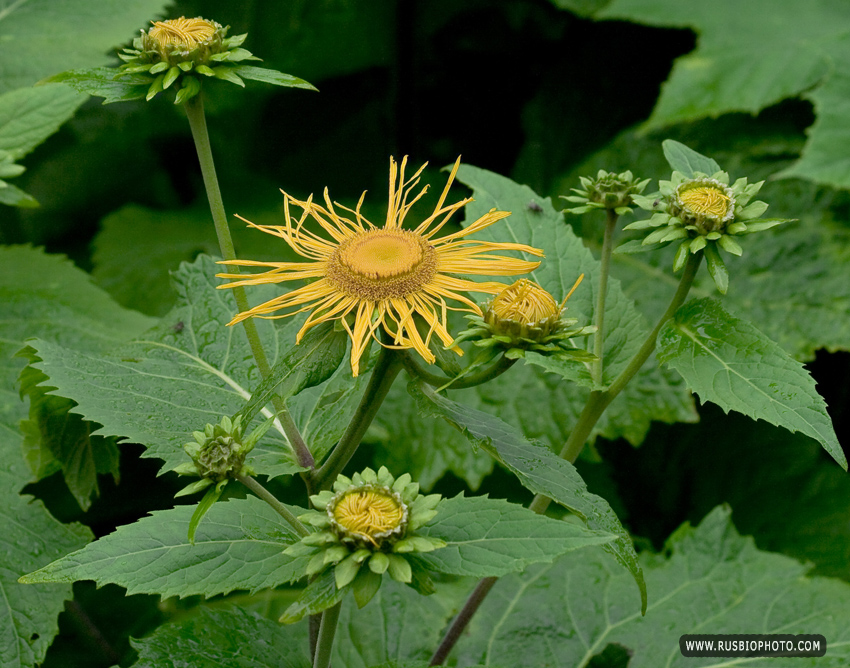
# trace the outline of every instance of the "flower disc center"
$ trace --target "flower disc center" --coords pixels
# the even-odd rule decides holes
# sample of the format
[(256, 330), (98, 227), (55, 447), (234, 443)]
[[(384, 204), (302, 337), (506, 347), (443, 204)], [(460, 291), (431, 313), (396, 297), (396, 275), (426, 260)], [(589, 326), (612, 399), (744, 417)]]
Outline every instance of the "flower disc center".
[(405, 519), (406, 509), (402, 503), (394, 495), (373, 489), (357, 489), (345, 494), (338, 502), (333, 509), (333, 517), (340, 526), (351, 532), (371, 538), (379, 537), (386, 532), (390, 532), (400, 526)]
[(683, 205), (693, 214), (708, 215), (721, 219), (727, 216), (732, 199), (724, 192), (718, 188), (710, 185), (702, 185), (685, 190), (679, 194), (679, 198)]
[(375, 279), (385, 279), (409, 273), (415, 269), (423, 259), (423, 248), (417, 237), (411, 233), (398, 230), (372, 230), (346, 244), (340, 251), (340, 259), (349, 269), (360, 275)]
[(157, 42), (161, 47), (170, 47), (192, 48), (212, 38), (216, 31), (216, 26), (211, 22), (198, 18), (188, 19), (181, 17), (176, 19), (155, 22), (154, 27), (150, 29), (149, 36)]
[(511, 320), (529, 325), (559, 315), (561, 309), (549, 293), (538, 285), (526, 279), (520, 279), (510, 286), (504, 289), (493, 301), (490, 308), (497, 317), (504, 320)]

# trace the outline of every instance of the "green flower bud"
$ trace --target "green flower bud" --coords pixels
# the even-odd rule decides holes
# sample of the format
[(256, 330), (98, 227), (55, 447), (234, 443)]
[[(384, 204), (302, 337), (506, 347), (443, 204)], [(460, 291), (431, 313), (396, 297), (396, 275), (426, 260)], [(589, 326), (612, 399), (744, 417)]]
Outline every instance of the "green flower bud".
[(618, 215), (622, 215), (630, 211), (633, 203), (633, 196), (642, 193), (650, 180), (646, 179), (642, 181), (634, 178), (630, 170), (619, 174), (609, 173), (600, 169), (595, 179), (580, 177), (583, 189), (572, 189), (577, 195), (562, 197), (568, 201), (582, 205), (567, 210), (576, 214), (584, 213), (593, 209), (605, 209), (614, 210)]

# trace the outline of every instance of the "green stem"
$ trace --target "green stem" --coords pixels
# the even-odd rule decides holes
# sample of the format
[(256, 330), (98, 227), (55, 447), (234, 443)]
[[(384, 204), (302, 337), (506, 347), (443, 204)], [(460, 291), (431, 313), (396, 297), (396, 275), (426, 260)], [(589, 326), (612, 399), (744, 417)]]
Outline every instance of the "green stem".
[(331, 660), (332, 649), (342, 602), (340, 602), (324, 611), (321, 622), (315, 658), (313, 664), (313, 668), (329, 668)]
[(454, 379), (434, 374), (420, 366), (413, 358), (408, 350), (402, 350), (401, 355), (401, 361), (408, 373), (419, 378), (430, 385), (440, 388), (445, 387), (453, 390), (470, 388), (492, 380), (508, 370), (516, 363), (517, 359), (509, 359), (502, 355), (498, 360), (488, 367), (472, 375), (464, 376), (462, 372)]
[(402, 366), (397, 350), (382, 347), (368, 384), (354, 415), (345, 432), (323, 465), (314, 471), (312, 481), (316, 489), (327, 489), (345, 467), (359, 446), (361, 440), (378, 411)]
[(613, 239), (618, 216), (612, 209), (606, 209), (607, 219), (604, 235), (601, 259), (601, 268), (596, 307), (594, 314), (594, 324), (597, 329), (594, 335), (593, 352), (597, 359), (593, 363), (591, 371), (594, 383), (602, 386), (603, 378), (604, 324), (605, 303), (607, 295), (607, 285), (610, 268), (610, 263), (613, 247)]
[[(236, 260), (236, 254), (229, 228), (214, 164), (204, 111), (202, 95), (198, 94), (184, 103), (184, 104), (199, 160), (204, 183), (221, 253), (225, 260)], [(303, 467), (313, 469), (315, 462), (284, 402), (278, 397), (274, 397), (272, 402), (285, 433), (295, 453), (298, 464)], [(254, 321), (249, 318), (242, 322), (253, 355), (262, 378), (266, 378), (272, 372)], [(232, 288), (239, 312), (247, 311), (250, 307), (244, 287)], [(231, 266), (232, 273), (240, 273), (238, 266)]]
[(310, 533), (291, 511), (267, 490), (255, 479), (251, 476), (241, 474), (234, 477), (240, 482), (268, 504), (289, 523), (298, 534), (303, 537)]
[[(654, 350), (658, 335), (662, 327), (685, 301), (696, 276), (702, 257), (702, 252), (689, 256), (677, 290), (670, 304), (629, 364), (606, 391), (593, 391), (560, 454), (561, 457), (571, 462), (575, 461), (602, 413), (627, 384), (638, 372)], [(431, 661), (430, 666), (440, 665), (448, 655), (495, 582), (495, 578), (484, 578), (479, 583), (450, 627), (441, 644)], [(528, 508), (539, 514), (545, 513), (551, 501), (548, 497), (537, 494)]]
[[(592, 392), (577, 422), (562, 449), (560, 456), (573, 463), (583, 448), (593, 429), (604, 411), (639, 371), (655, 349), (658, 335), (664, 324), (671, 318), (686, 299), (698, 271), (703, 253), (690, 254), (676, 292), (668, 307), (633, 358), (607, 390)], [(544, 513), (551, 500), (537, 494), (530, 507), (537, 512)]]

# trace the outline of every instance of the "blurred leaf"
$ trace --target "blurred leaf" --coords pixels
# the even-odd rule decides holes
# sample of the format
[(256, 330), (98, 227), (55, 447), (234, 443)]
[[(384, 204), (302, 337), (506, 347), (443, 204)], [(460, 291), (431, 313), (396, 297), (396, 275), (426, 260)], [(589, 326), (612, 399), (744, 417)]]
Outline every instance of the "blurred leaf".
[(850, 78), (845, 74), (850, 68), (850, 45), (841, 27), (850, 19), (850, 8), (846, 4), (823, 0), (813, 1), (802, 15), (795, 3), (755, 0), (743, 4), (732, 0), (688, 6), (675, 0), (615, 0), (595, 16), (606, 19), (624, 19), (656, 26), (694, 29), (699, 35), (697, 50), (677, 60), (648, 123), (650, 128), (738, 111), (755, 113), (786, 98), (802, 95), (815, 103), (818, 120), (811, 128), (802, 159), (785, 173), (845, 188), (850, 186), (850, 134), (844, 120), (850, 104)]
[[(236, 608), (217, 610), (201, 607), (197, 614), (185, 620), (163, 626), (146, 638), (132, 641), (139, 655), (134, 668), (175, 668), (180, 657), (191, 657), (192, 668), (216, 668), (247, 665), (246, 660), (255, 668), (310, 668), (311, 663), (305, 635), (302, 629), (288, 628), (250, 612)], [(244, 651), (250, 647), (250, 658)]]
[(103, 98), (103, 104), (144, 99), (153, 81), (149, 75), (131, 74), (118, 77), (119, 71), (114, 67), (94, 68), (70, 70), (55, 75), (45, 80), (50, 83), (65, 84), (77, 92), (97, 97)]
[(65, 121), (69, 119), (85, 100), (84, 96), (77, 95), (63, 86), (49, 85), (40, 87), (20, 89), (0, 95), (0, 150), (10, 151), (17, 160), (30, 152), (56, 131)]
[[(304, 629), (286, 628), (275, 622), (235, 607), (224, 610), (212, 610), (201, 606), (197, 614), (184, 621), (162, 626), (149, 637), (131, 642), (139, 654), (138, 660), (132, 665), (136, 668), (174, 668), (185, 656), (193, 668), (220, 668), (224, 666), (249, 665), (253, 668), (311, 668)], [(246, 648), (250, 648), (250, 653), (246, 656)]]
[(243, 65), (232, 69), (234, 73), (243, 78), (285, 87), (291, 87), (300, 88), (317, 91), (315, 87), (306, 81), (297, 77), (274, 70), (255, 66)]
[(582, 17), (591, 17), (612, 2), (612, 0), (551, 0), (553, 4), (559, 8), (571, 11)]
[(514, 473), (525, 487), (534, 493), (547, 496), (583, 519), (589, 528), (608, 532), (617, 536), (615, 541), (604, 546), (625, 567), (631, 572), (641, 592), (642, 612), (646, 610), (646, 588), (644, 578), (631, 539), (618, 518), (605, 499), (588, 492), (586, 485), (572, 464), (551, 452), (548, 448), (526, 440), (520, 432), (493, 416), (450, 401), (424, 386), (411, 384), (408, 389), (417, 400), (421, 411), (427, 416), (443, 418), (462, 432), (474, 445), (483, 449)]
[(64, 70), (106, 64), (110, 59), (107, 53), (136, 36), (140, 28), (148, 27), (150, 20), (160, 17), (166, 3), (161, 0), (100, 0), (96, 4), (85, 0), (67, 0), (59, 4), (49, 0), (3, 0), (0, 10), (0, 93), (28, 86), (46, 77)]
[(34, 197), (14, 186), (7, 183), (5, 187), (0, 188), (0, 203), (5, 204), (9, 206), (13, 206), (25, 208), (34, 208), (39, 206), (38, 202)]
[[(112, 583), (125, 587), (129, 593), (155, 593), (164, 597), (177, 596), (181, 598), (197, 594), (211, 596), (241, 589), (255, 591), (301, 579), (306, 565), (306, 557), (291, 558), (282, 551), (300, 538), (264, 501), (252, 496), (245, 499), (235, 499), (214, 504), (197, 529), (194, 545), (188, 541), (188, 529), (195, 506), (179, 506), (170, 510), (154, 512), (135, 523), (119, 527), (116, 531), (24, 577), (27, 583), (93, 580), (99, 584)], [(297, 515), (304, 509), (289, 507)]]
[[(670, 556), (646, 555), (642, 558), (650, 597), (647, 616), (636, 615), (637, 597), (629, 575), (617, 567), (610, 556), (599, 550), (589, 550), (562, 558), (552, 565), (531, 567), (523, 575), (510, 575), (497, 582), (454, 652), (458, 665), (480, 663), (487, 666), (542, 665), (587, 666), (591, 658), (613, 642), (632, 651), (629, 668), (655, 668), (660, 665), (681, 668), (694, 665), (694, 659), (681, 657), (678, 638), (685, 633), (817, 633), (827, 637), (827, 657), (812, 660), (808, 665), (830, 668), (844, 666), (850, 657), (850, 585), (833, 580), (805, 576), (807, 567), (787, 557), (756, 550), (751, 539), (739, 536), (729, 521), (729, 509), (717, 508), (696, 529), (685, 524), (670, 537), (667, 547)], [(724, 659), (728, 666), (762, 666), (793, 665), (773, 658), (753, 659)]]
[(484, 497), (458, 497), (442, 500), (437, 508), (438, 514), (430, 524), (419, 530), (420, 534), (444, 539), (448, 546), (418, 556), (430, 570), (453, 575), (498, 576), (521, 570), (530, 564), (550, 561), (569, 551), (610, 542), (615, 536), (606, 532), (589, 530), (580, 525), (539, 515), (524, 507), (501, 500)]
[(667, 139), (662, 144), (663, 151), (666, 159), (672, 170), (680, 172), (689, 178), (693, 178), (697, 171), (710, 176), (721, 170), (717, 162), (697, 152), (685, 145), (674, 140)]
[(0, 455), (3, 463), (0, 469), (0, 517), (3, 529), (0, 547), (3, 557), (0, 567), (0, 595), (5, 603), (0, 608), (0, 663), (6, 668), (30, 668), (42, 662), (48, 647), (58, 630), (56, 618), (63, 608), (65, 600), (72, 598), (71, 585), (22, 585), (17, 580), (23, 574), (38, 568), (72, 550), (78, 549), (92, 539), (91, 532), (80, 524), (64, 525), (53, 518), (40, 502), (17, 493), (29, 477), (20, 455), (21, 436), (6, 424), (0, 424)]
[(45, 387), (46, 376), (30, 365), (22, 371), (20, 382), (22, 396), (27, 396), (30, 402), (29, 419), (21, 422), (21, 430), (26, 434), (23, 446), (26, 460), (38, 480), (54, 472), (54, 468), (60, 468), (67, 486), (82, 510), (87, 511), (91, 504), (91, 497), (100, 495), (96, 475), (110, 473), (117, 482), (119, 471), (119, 453), (114, 439), (91, 436), (95, 426), (70, 411), (75, 403), (63, 398), (48, 395), (49, 381)]
[(847, 469), (847, 463), (837, 438), (823, 398), (816, 392), (814, 380), (804, 368), (751, 324), (730, 315), (713, 299), (688, 301), (662, 328), (658, 338), (659, 359), (681, 373), (693, 390), (705, 401), (711, 401), (727, 411), (734, 410), (788, 429), (793, 432), (799, 431), (818, 441), (843, 468)]
[[(59, 388), (53, 393), (77, 401), (74, 411), (104, 426), (97, 432), (102, 435), (123, 437), (146, 446), (145, 456), (163, 459), (167, 471), (188, 460), (181, 446), (190, 440), (192, 432), (239, 411), (250, 397), (250, 389), (260, 381), (243, 328), (225, 326), (237, 311), (232, 292), (215, 289), (220, 282), (214, 275), (220, 269), (211, 258), (202, 255), (193, 265), (183, 264), (174, 277), (182, 303), (143, 337), (105, 355), (92, 355), (40, 341), (33, 342), (42, 361), (34, 365), (50, 377), (49, 384)], [(291, 450), (281, 430), (268, 432), (248, 458), (259, 473), (271, 476), (287, 475), (302, 470), (293, 460)], [(288, 329), (278, 330), (271, 321), (258, 321), (258, 331), (273, 365), (280, 354), (294, 344), (294, 333), (300, 324), (297, 320), (287, 322)], [(92, 375), (100, 377), (97, 386), (88, 382)], [(254, 290), (254, 296), (259, 298), (263, 290)]]

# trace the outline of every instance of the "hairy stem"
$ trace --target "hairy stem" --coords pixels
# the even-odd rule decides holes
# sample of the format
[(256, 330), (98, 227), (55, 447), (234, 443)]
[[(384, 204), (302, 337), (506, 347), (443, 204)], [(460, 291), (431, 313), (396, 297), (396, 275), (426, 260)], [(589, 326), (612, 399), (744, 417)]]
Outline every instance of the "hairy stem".
[(610, 268), (610, 263), (613, 246), (613, 239), (618, 216), (612, 209), (606, 209), (607, 218), (604, 235), (601, 259), (601, 268), (597, 300), (594, 315), (594, 324), (597, 328), (594, 338), (593, 352), (597, 359), (593, 363), (591, 370), (592, 380), (598, 385), (602, 385), (603, 377), (604, 319), (605, 304), (607, 295), (607, 285)]
[(329, 668), (331, 659), (331, 654), (342, 602), (340, 602), (324, 611), (321, 621), (315, 657), (313, 664), (313, 668)]
[[(561, 457), (571, 462), (575, 461), (597, 422), (606, 408), (638, 372), (655, 349), (657, 337), (662, 327), (685, 301), (696, 276), (702, 257), (702, 252), (689, 256), (678, 287), (669, 306), (628, 365), (607, 390), (591, 392), (587, 402), (560, 454)], [(431, 661), (430, 666), (440, 665), (448, 655), (495, 582), (497, 578), (484, 578), (479, 583), (450, 627)], [(538, 493), (528, 508), (539, 514), (545, 513), (552, 500)]]
[(418, 364), (407, 349), (400, 353), (403, 365), (410, 375), (417, 377), (432, 386), (440, 388), (445, 387), (449, 389), (463, 389), (473, 387), (489, 381), (499, 376), (509, 369), (516, 363), (517, 359), (509, 359), (502, 355), (496, 362), (474, 374), (466, 376), (462, 373), (454, 379), (432, 373)]
[(302, 537), (310, 533), (288, 508), (283, 504), (254, 478), (252, 476), (239, 474), (235, 478), (273, 508)]
[(397, 350), (382, 348), (375, 365), (370, 380), (352, 419), (343, 435), (323, 465), (314, 471), (312, 481), (316, 489), (327, 489), (344, 468), (358, 448), (361, 440), (378, 411), (403, 365)]
[[(185, 102), (184, 106), (192, 133), (221, 253), (225, 260), (236, 260), (235, 250), (229, 228), (217, 177), (209, 139), (201, 93)], [(313, 469), (315, 462), (284, 402), (278, 397), (274, 397), (272, 401), (285, 433), (295, 453), (298, 464), (303, 467)], [(263, 379), (270, 374), (271, 368), (254, 321), (249, 318), (242, 322), (250, 347), (258, 368)], [(244, 312), (250, 308), (244, 286), (232, 288), (239, 312)], [(240, 269), (236, 266), (232, 266), (231, 271), (238, 274)]]

